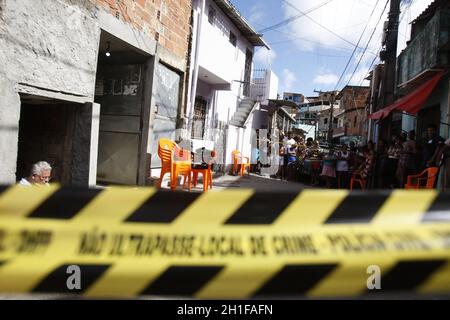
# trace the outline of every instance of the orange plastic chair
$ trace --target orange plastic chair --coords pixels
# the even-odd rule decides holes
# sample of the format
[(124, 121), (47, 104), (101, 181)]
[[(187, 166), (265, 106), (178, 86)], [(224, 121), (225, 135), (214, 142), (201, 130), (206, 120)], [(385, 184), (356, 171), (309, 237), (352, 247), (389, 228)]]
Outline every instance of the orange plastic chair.
[(357, 183), (360, 185), (362, 191), (366, 189), (367, 181), (367, 180), (362, 177), (361, 174), (357, 173), (353, 173), (350, 183), (350, 190), (353, 190), (354, 185)]
[[(432, 189), (435, 187), (435, 183), (438, 175), (439, 169), (439, 167), (430, 167), (425, 170), (421, 173), (417, 175), (411, 175), (407, 177), (407, 182), (405, 185), (405, 189)], [(426, 182), (425, 184), (423, 183)]]
[(198, 176), (198, 174), (202, 174), (203, 176), (203, 190), (205, 193), (208, 189), (208, 188), (212, 189), (212, 175), (211, 164), (210, 166), (209, 164), (207, 169), (192, 169), (193, 175), (193, 182), (194, 188), (197, 184)]
[(159, 139), (158, 154), (161, 160), (161, 171), (160, 178), (158, 182), (158, 186), (160, 189), (163, 178), (166, 173), (170, 173), (171, 189), (175, 191), (177, 184), (178, 176), (184, 176), (183, 187), (184, 190), (186, 184), (186, 180), (188, 180), (188, 190), (191, 191), (191, 160), (189, 152), (181, 149), (175, 142), (169, 139)]
[[(203, 176), (203, 190), (205, 193), (208, 189), (208, 188), (212, 189), (213, 188), (212, 181), (212, 163), (210, 162), (207, 169), (192, 169), (193, 177), (193, 183), (194, 187), (196, 187), (198, 178), (198, 174), (202, 174)], [(212, 158), (214, 159), (216, 154), (214, 150), (211, 153)]]
[(248, 174), (250, 174), (250, 159), (247, 157), (242, 157), (240, 151), (236, 150), (235, 149), (232, 153), (233, 159), (233, 169), (232, 174), (234, 175), (236, 174), (238, 165), (241, 165), (240, 174), (242, 176), (244, 176), (245, 170), (246, 167), (248, 171)]

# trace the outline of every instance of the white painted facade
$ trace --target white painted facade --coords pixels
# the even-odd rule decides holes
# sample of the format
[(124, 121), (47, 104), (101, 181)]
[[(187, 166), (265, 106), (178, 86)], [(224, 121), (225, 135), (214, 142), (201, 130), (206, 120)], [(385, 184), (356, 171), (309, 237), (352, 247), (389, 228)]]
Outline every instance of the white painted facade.
[(261, 103), (261, 105), (268, 105), (270, 99), (276, 100), (278, 96), (279, 79), (276, 74), (272, 70), (269, 69), (265, 70), (258, 70), (254, 73), (252, 81), (251, 90), (251, 95), (252, 99)]
[[(194, 16), (193, 44), (191, 54), (191, 73), (187, 113), (187, 138), (191, 138), (192, 129), (195, 125), (194, 118), (198, 122), (199, 107), (195, 107), (196, 101), (200, 100), (206, 104), (205, 112), (200, 112), (204, 118), (204, 130), (196, 130), (195, 139), (191, 139), (196, 147), (203, 145), (209, 149), (213, 145), (217, 153), (218, 162), (229, 166), (232, 162), (232, 150), (239, 150), (245, 156), (251, 157), (251, 135), (253, 116), (253, 107), (244, 126), (235, 126), (229, 123), (243, 102), (254, 105), (255, 102), (244, 96), (244, 82), (246, 78), (246, 68), (247, 55), (253, 57), (254, 45), (241, 33), (239, 29), (213, 0), (195, 0), (193, 4)], [(251, 73), (253, 65), (252, 63), (247, 68)], [(231, 43), (235, 35), (235, 44)], [(273, 87), (278, 84), (274, 80)], [(251, 74), (246, 79), (251, 80)]]

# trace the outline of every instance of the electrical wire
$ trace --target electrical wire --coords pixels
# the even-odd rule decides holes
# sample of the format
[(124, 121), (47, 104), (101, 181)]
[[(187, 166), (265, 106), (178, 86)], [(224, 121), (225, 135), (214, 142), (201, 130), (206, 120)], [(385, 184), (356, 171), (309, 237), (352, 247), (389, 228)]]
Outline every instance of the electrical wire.
[(349, 44), (353, 46), (355, 46), (357, 45), (339, 35), (332, 30), (323, 25), (315, 20), (299, 9), (287, 0), (280, 0), (285, 3), (292, 8), (302, 14), (307, 18), (317, 25), (324, 29), (336, 37)]
[(354, 48), (352, 53), (347, 62), (347, 63), (336, 84), (334, 90), (336, 90), (339, 84), (343, 78), (351, 62), (360, 43), (372, 17), (377, 7), (380, 0), (377, 0), (375, 4), (364, 28)]
[(383, 17), (389, 3), (389, 0), (387, 0), (382, 13), (381, 14), (377, 22), (369, 39), (363, 52), (358, 61), (357, 65), (356, 65), (354, 70), (346, 85), (346, 86), (350, 83), (354, 76), (357, 70), (368, 47), (375, 33), (380, 22)]
[(328, 0), (315, 7), (310, 9), (304, 13), (301, 13), (297, 15), (282, 21), (271, 26), (265, 28), (257, 32), (262, 33), (263, 33), (274, 30), (275, 29), (288, 24), (300, 18), (305, 16), (305, 15), (313, 12), (319, 9), (335, 0)]

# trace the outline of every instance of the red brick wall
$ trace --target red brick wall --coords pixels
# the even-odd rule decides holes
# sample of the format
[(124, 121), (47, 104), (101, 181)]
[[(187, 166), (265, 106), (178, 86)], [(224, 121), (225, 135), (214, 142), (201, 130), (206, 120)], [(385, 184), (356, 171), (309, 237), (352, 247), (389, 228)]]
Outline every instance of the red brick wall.
[[(367, 116), (365, 108), (369, 94), (369, 88), (346, 88), (341, 99), (346, 111), (345, 116), (345, 120), (344, 120), (347, 124), (347, 135), (364, 136), (366, 135), (365, 129), (366, 129), (365, 123), (367, 120)], [(355, 123), (355, 116), (356, 118), (356, 126)]]
[(192, 0), (94, 0), (97, 5), (121, 20), (130, 24), (136, 29), (144, 32), (151, 38), (157, 40), (165, 48), (180, 58), (185, 59), (187, 54), (189, 41), (188, 37), (190, 33), (190, 20), (191, 16)]

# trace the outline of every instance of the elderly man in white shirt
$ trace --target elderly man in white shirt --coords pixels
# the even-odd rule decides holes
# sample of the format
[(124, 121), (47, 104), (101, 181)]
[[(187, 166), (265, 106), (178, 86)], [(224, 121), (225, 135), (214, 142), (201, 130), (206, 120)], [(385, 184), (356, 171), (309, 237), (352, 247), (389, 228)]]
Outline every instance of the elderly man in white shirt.
[(44, 161), (41, 161), (34, 164), (33, 165), (31, 169), (30, 174), (27, 178), (22, 178), (19, 183), (19, 185), (25, 186), (40, 185), (49, 185), (49, 182), (51, 178), (51, 172), (52, 168), (49, 163), (48, 163)]

